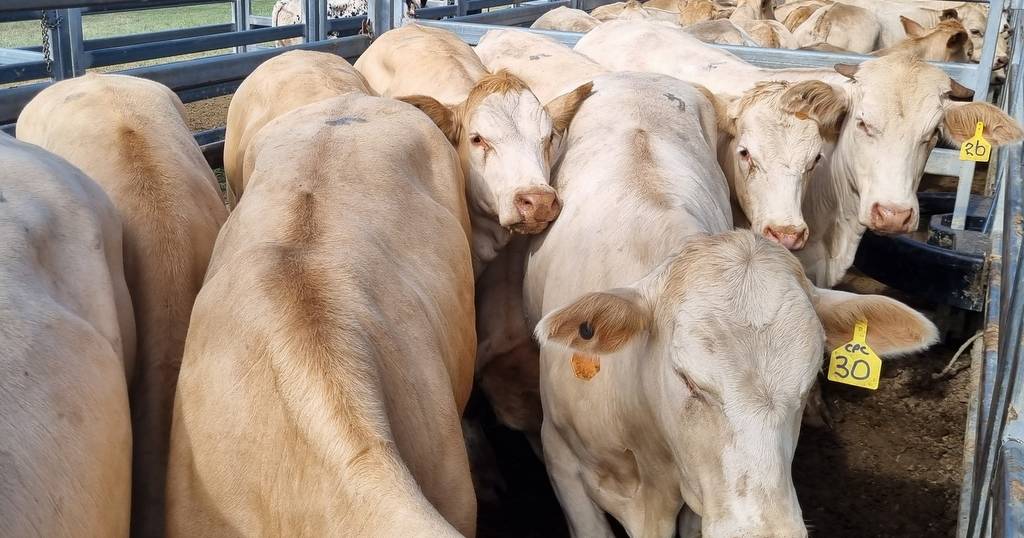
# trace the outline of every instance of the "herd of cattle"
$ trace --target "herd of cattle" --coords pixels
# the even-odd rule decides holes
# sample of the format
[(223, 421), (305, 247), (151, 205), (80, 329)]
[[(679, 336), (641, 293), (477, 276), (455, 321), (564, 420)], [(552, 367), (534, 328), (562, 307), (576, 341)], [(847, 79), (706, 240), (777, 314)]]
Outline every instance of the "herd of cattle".
[(0, 133), (0, 444), (0, 536), (473, 536), (477, 497), (461, 417), (476, 382), (502, 422), (525, 433), (542, 456), (574, 537), (612, 537), (608, 512), (633, 536), (794, 537), (807, 535), (790, 472), (801, 422), (827, 350), (849, 340), (856, 321), (867, 320), (870, 347), (887, 357), (921, 350), (938, 339), (934, 324), (893, 298), (829, 290), (842, 278), (866, 229), (899, 234), (918, 228), (916, 191), (928, 154), (941, 139), (956, 144), (972, 136), (979, 120), (993, 145), (1022, 139), (1021, 125), (916, 55), (905, 51), (834, 69), (765, 69), (752, 66), (660, 21), (618, 20), (597, 24), (573, 49), (524, 30), (492, 30), (473, 49), (447, 31), (410, 24), (379, 36), (353, 66), (333, 55), (293, 50), (265, 62), (243, 82), (229, 105), (224, 155), (228, 204), (186, 125), (180, 100), (159, 83), (125, 76), (91, 74), (51, 85), (23, 109), (14, 139)]

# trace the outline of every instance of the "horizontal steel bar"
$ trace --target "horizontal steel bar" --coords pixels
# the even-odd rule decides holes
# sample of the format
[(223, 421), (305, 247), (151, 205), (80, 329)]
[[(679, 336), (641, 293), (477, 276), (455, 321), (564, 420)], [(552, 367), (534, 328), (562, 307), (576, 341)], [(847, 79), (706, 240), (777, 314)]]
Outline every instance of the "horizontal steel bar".
[(532, 22), (548, 11), (562, 6), (569, 7), (571, 3), (570, 0), (560, 0), (538, 5), (522, 6), (459, 17), (451, 20), (466, 23), (474, 23), (486, 25), (505, 25), (512, 26)]
[(416, 10), (415, 15), (417, 20), (421, 20), (438, 19), (456, 15), (457, 11), (457, 6), (452, 5), (450, 6), (445, 6), (421, 8)]
[(228, 3), (232, 0), (134, 0), (130, 1), (122, 0), (3, 0), (0, 4), (0, 12), (31, 10), (60, 9), (73, 8), (83, 8), (83, 13), (105, 11), (120, 10), (151, 9), (161, 7), (195, 4)]
[[(163, 84), (180, 94), (185, 91), (235, 81), (241, 80), (260, 64), (268, 59), (290, 50), (314, 50), (333, 53), (351, 60), (367, 49), (370, 40), (365, 34), (312, 43), (255, 51), (242, 54), (224, 55), (170, 63), (127, 70), (120, 73), (154, 80)], [(51, 83), (43, 82), (0, 90), (0, 124), (14, 122), (23, 106)]]
[(183, 103), (187, 103), (209, 99), (231, 94), (235, 92), (244, 79), (234, 80), (190, 89), (180, 90), (177, 93)]
[[(782, 49), (774, 49), (712, 44), (711, 46), (725, 50), (754, 65), (766, 68), (818, 68), (831, 67), (837, 63), (858, 63), (875, 58), (865, 55)], [(451, 30), (462, 37), (467, 43), (476, 44), (483, 34), (495, 28), (491, 25), (478, 23), (487, 22), (494, 24), (512, 20), (516, 24), (529, 21), (512, 13), (535, 13), (539, 15), (551, 8), (547, 6), (524, 6), (507, 10), (509, 14), (503, 18), (504, 11), (475, 15), (454, 20), (423, 22), (428, 24)], [(943, 63), (931, 62), (942, 69), (952, 78), (969, 87), (973, 87), (978, 64)], [(530, 31), (549, 36), (571, 47), (584, 35), (577, 33), (530, 29)], [(552, 2), (551, 5), (555, 7), (564, 3)], [(533, 10), (539, 8), (546, 8), (538, 12), (525, 10)], [(491, 19), (488, 15), (496, 16)]]
[(45, 78), (49, 78), (50, 74), (46, 71), (46, 63), (42, 61), (17, 63), (6, 65), (0, 65), (0, 84), (8, 84), (12, 83)]
[(91, 6), (82, 8), (82, 14), (93, 14), (126, 12), (174, 7), (183, 7), (200, 5), (221, 4), (230, 3), (232, 0), (150, 0), (144, 4), (134, 1), (119, 0), (119, 2), (109, 5)]
[(41, 52), (19, 49), (8, 49), (0, 48), (0, 65), (40, 61), (44, 60)]
[(251, 26), (257, 26), (268, 27), (273, 26), (272, 22), (272, 18), (268, 16), (264, 16), (252, 15), (250, 14), (248, 19)]
[(291, 38), (302, 36), (304, 27), (300, 24), (277, 27), (185, 38), (153, 43), (86, 51), (83, 55), (83, 66), (87, 68), (113, 65), (193, 53)]
[(0, 7), (0, 23), (9, 22), (28, 21), (37, 21), (41, 19), (42, 11), (40, 10), (5, 11)]
[(935, 148), (929, 156), (925, 166), (924, 173), (927, 174), (955, 177), (959, 172), (960, 167), (959, 152), (956, 150), (941, 148)]
[(192, 37), (225, 33), (234, 31), (235, 27), (233, 23), (224, 23), (163, 31), (133, 34), (104, 38), (93, 39), (84, 41), (85, 50), (89, 51), (93, 50), (143, 44)]
[(328, 19), (327, 24), (327, 31), (330, 32), (344, 33), (349, 32), (357, 32), (362, 29), (363, 24), (366, 19), (365, 15), (362, 16)]

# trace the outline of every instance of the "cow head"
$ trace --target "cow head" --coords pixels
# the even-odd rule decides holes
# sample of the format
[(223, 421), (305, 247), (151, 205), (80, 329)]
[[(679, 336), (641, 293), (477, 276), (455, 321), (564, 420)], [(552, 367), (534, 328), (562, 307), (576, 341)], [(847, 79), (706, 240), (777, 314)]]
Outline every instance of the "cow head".
[(823, 158), (828, 143), (835, 140), (845, 109), (844, 104), (830, 96), (828, 85), (821, 83), (804, 83), (795, 85), (785, 82), (760, 82), (740, 98), (730, 101), (705, 93), (715, 105), (719, 129), (732, 138), (722, 151), (730, 151), (723, 163), (733, 194), (751, 224), (751, 229), (792, 250), (803, 248), (808, 236), (808, 229), (801, 210), (801, 205), (813, 171)]
[(957, 102), (971, 99), (973, 92), (952, 80), (941, 70), (909, 54), (898, 53), (855, 65), (838, 64), (835, 69), (848, 79), (845, 83), (831, 86), (847, 104), (848, 116), (844, 123), (830, 164), (833, 177), (837, 177), (859, 196), (858, 219), (861, 224), (875, 231), (885, 233), (906, 233), (917, 229), (919, 216), (916, 192), (928, 156), (941, 136), (958, 145), (973, 135), (976, 121), (985, 121), (985, 139), (994, 145), (1005, 144), (1022, 138), (1021, 127), (1014, 120), (992, 105), (978, 102)]
[[(908, 37), (907, 44), (915, 47), (925, 60), (930, 61), (953, 62), (969, 62), (973, 54), (973, 45), (964, 26), (955, 18), (944, 19), (936, 26), (930, 29), (926, 29), (915, 21), (901, 15), (900, 20)], [(875, 55), (884, 56), (876, 51)], [(896, 47), (906, 46), (902, 44)]]
[(472, 208), (477, 212), (496, 217), (501, 226), (518, 233), (531, 234), (541, 232), (560, 213), (560, 202), (555, 191), (549, 184), (549, 174), (556, 146), (555, 139), (565, 132), (577, 109), (590, 92), (591, 84), (586, 84), (543, 106), (521, 80), (506, 71), (502, 70), (480, 80), (463, 103), (450, 108), (429, 97), (417, 96), (400, 98), (426, 112), (457, 148), (468, 179), (468, 194)]
[(868, 343), (880, 354), (908, 353), (934, 343), (938, 330), (926, 318), (899, 302), (880, 296), (861, 296), (811, 287), (796, 259), (785, 250), (746, 231), (735, 231), (691, 239), (677, 255), (631, 286), (585, 295), (566, 307), (550, 312), (537, 326), (536, 335), (543, 346), (563, 346), (577, 353), (604, 356), (601, 362), (633, 361), (643, 380), (643, 394), (628, 395), (649, 403), (660, 434), (669, 446), (680, 476), (683, 501), (702, 517), (703, 535), (709, 538), (747, 536), (803, 537), (807, 534), (792, 481), (791, 464), (797, 442), (803, 409), (822, 363), (823, 350), (851, 339), (854, 324), (860, 319), (868, 320)]
[[(954, 10), (944, 10), (941, 18), (948, 19), (952, 17), (958, 18), (968, 33), (974, 49), (971, 54), (971, 60), (979, 63), (981, 59), (982, 48), (986, 35), (989, 9), (988, 5), (967, 3), (959, 6)], [(1010, 35), (1008, 22), (1005, 13), (1002, 17), (1002, 23), (996, 44), (996, 63), (995, 68), (1005, 67), (1008, 63), (1008, 56)]]

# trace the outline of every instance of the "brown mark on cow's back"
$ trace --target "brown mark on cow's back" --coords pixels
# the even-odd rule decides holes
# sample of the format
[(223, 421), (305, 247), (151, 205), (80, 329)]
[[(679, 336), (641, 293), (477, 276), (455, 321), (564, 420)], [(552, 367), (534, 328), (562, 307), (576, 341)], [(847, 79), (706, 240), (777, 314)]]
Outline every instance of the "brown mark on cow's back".
[(671, 199), (664, 191), (664, 180), (659, 169), (652, 165), (655, 157), (648, 132), (642, 129), (637, 129), (634, 133), (631, 143), (630, 152), (631, 157), (630, 168), (627, 172), (627, 181), (632, 191), (641, 199), (663, 209), (669, 209), (673, 207)]

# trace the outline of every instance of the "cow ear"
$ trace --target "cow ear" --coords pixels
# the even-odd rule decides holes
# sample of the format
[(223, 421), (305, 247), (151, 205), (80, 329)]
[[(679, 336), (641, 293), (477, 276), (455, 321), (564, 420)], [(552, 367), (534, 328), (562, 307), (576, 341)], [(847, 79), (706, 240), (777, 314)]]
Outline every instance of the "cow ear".
[(437, 126), (453, 145), (457, 145), (460, 137), (460, 125), (457, 115), (453, 109), (446, 106), (431, 97), (419, 95), (399, 97), (397, 99), (412, 105), (424, 112)]
[(923, 315), (899, 301), (880, 295), (862, 295), (827, 289), (815, 289), (815, 308), (825, 331), (827, 350), (831, 350), (851, 340), (856, 323), (860, 320), (867, 320), (867, 343), (877, 354), (893, 356), (916, 352), (925, 349), (938, 341), (938, 331), (935, 325)]
[(906, 33), (909, 37), (916, 38), (921, 37), (927, 33), (927, 30), (917, 22), (905, 16), (900, 16), (900, 21)]
[(962, 48), (968, 41), (968, 36), (966, 31), (958, 31), (950, 36), (947, 41), (946, 47), (951, 50), (956, 50)]
[(946, 106), (942, 127), (943, 136), (955, 144), (961, 144), (965, 140), (974, 136), (977, 122), (982, 121), (984, 125), (983, 137), (993, 145), (1001, 145), (1016, 141), (1024, 138), (1024, 133), (1019, 123), (998, 108), (990, 104), (981, 102), (961, 103), (948, 102)]
[(733, 137), (737, 136), (736, 117), (731, 110), (735, 99), (724, 96), (715, 95), (710, 90), (703, 86), (698, 84), (693, 84), (713, 106), (716, 117), (716, 123), (718, 130), (726, 133)]
[(652, 322), (652, 311), (635, 288), (618, 288), (612, 290), (584, 295), (573, 303), (548, 314), (536, 325), (535, 336), (541, 345), (554, 343), (575, 351), (596, 355), (613, 353), (619, 350), (638, 334), (647, 331)]
[(783, 110), (799, 117), (810, 118), (816, 122), (823, 137), (830, 140), (836, 140), (846, 115), (848, 104), (847, 96), (843, 90), (821, 81), (802, 81), (794, 85), (783, 94), (780, 101)]
[(554, 99), (547, 104), (545, 108), (553, 122), (553, 130), (558, 134), (562, 134), (566, 132), (572, 119), (575, 115), (581, 105), (592, 92), (593, 82), (588, 82), (575, 89)]

